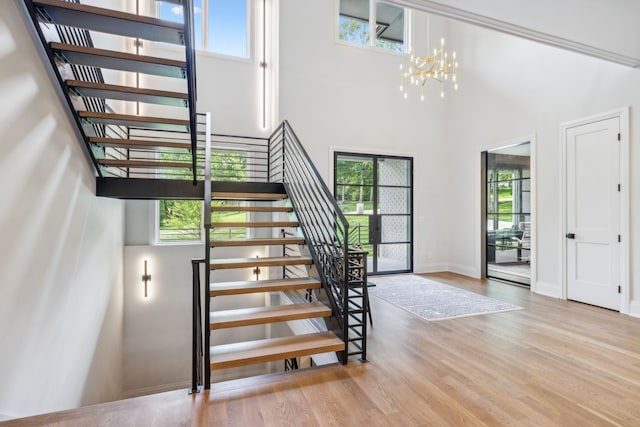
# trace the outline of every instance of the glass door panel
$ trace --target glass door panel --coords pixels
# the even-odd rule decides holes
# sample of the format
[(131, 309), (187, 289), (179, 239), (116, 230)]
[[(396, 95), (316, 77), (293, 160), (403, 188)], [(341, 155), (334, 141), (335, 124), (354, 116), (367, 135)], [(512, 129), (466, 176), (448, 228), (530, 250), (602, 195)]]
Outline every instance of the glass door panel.
[(334, 176), (334, 194), (350, 225), (349, 240), (351, 245), (360, 247), (368, 252), (368, 273), (412, 272), (412, 158), (336, 153)]
[[(370, 236), (370, 218), (373, 214), (374, 194), (374, 176), (373, 172), (374, 164), (374, 158), (351, 155), (347, 156), (338, 155), (335, 160), (334, 195), (349, 224), (349, 242), (351, 246), (359, 247), (368, 252), (369, 257), (373, 256), (373, 248)], [(369, 273), (373, 272), (373, 263), (369, 262), (367, 268)]]
[(486, 249), (487, 277), (497, 278), (529, 286), (530, 278), (531, 223), (530, 142), (522, 144), (503, 148), (486, 152)]

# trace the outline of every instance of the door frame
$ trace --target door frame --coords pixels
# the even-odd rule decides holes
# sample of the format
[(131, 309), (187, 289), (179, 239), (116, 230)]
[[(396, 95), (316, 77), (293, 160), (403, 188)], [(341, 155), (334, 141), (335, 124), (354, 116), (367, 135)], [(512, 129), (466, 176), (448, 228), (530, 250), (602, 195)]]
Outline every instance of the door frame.
[(620, 282), (621, 289), (620, 298), (620, 313), (628, 314), (630, 306), (630, 281), (629, 277), (630, 233), (630, 205), (629, 201), (630, 193), (629, 148), (629, 107), (615, 110), (563, 123), (560, 126), (561, 153), (560, 158), (560, 187), (559, 198), (561, 229), (558, 239), (561, 256), (560, 275), (562, 287), (562, 299), (567, 299), (567, 244), (565, 236), (567, 232), (567, 192), (566, 188), (567, 182), (567, 131), (571, 128), (613, 118), (618, 118), (620, 125), (620, 185), (621, 183), (619, 214), (621, 240), (620, 247)]
[(479, 250), (477, 254), (477, 262), (480, 267), (478, 277), (487, 279), (486, 252), (486, 231), (487, 233), (485, 210), (486, 212), (486, 171), (483, 157), (485, 152), (530, 142), (530, 173), (531, 205), (530, 218), (531, 216), (531, 248), (530, 252), (531, 256), (530, 263), (530, 292), (537, 292), (537, 197), (537, 137), (535, 132), (527, 136), (519, 137), (493, 144), (481, 147), (478, 153), (480, 161), (476, 163), (478, 167), (476, 176), (479, 177), (480, 183), (475, 204), (478, 210), (477, 235), (479, 234)]
[(410, 274), (414, 273), (415, 259), (414, 247), (415, 227), (414, 188), (414, 167), (416, 156), (412, 153), (403, 153), (387, 151), (374, 151), (363, 149), (337, 147), (331, 146), (329, 149), (329, 173), (328, 186), (332, 192), (335, 188), (335, 156), (340, 154), (357, 156), (382, 157), (409, 159), (411, 163), (411, 190), (410, 194), (411, 208), (410, 216), (411, 220), (410, 246), (409, 269), (408, 271), (403, 270), (399, 271), (379, 272), (367, 273), (371, 275), (396, 274)]

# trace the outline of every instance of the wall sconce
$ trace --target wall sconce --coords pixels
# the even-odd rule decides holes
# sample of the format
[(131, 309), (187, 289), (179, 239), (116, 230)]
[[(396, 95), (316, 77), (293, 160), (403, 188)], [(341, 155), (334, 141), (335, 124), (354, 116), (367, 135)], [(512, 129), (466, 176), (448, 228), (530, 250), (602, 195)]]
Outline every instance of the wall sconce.
[[(261, 272), (261, 268), (260, 270), (259, 266), (256, 266), (255, 270), (254, 268), (253, 270), (253, 274), (255, 274), (256, 278), (256, 280), (259, 280), (259, 276)], [(256, 259), (260, 258), (259, 257), (259, 255), (256, 255)]]
[(144, 298), (148, 297), (148, 282), (151, 281), (151, 276), (147, 271), (147, 260), (144, 260), (144, 273), (142, 276), (142, 280), (144, 284)]

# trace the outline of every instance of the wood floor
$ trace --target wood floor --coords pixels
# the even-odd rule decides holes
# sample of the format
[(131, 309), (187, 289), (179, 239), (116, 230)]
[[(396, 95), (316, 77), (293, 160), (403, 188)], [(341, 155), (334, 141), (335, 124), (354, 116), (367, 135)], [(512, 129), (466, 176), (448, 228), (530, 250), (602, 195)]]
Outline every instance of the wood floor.
[(10, 422), (6, 425), (143, 426), (444, 426), (479, 426), (483, 425), (542, 426), (640, 425), (640, 320), (595, 307), (530, 294), (526, 289), (495, 282), (483, 282), (448, 273), (438, 273), (427, 277), (522, 306), (523, 310), (433, 322), (428, 322), (376, 298), (371, 300), (375, 323), (369, 334), (369, 363), (352, 362), (346, 366), (341, 365), (217, 384), (208, 392), (191, 397), (183, 390)]

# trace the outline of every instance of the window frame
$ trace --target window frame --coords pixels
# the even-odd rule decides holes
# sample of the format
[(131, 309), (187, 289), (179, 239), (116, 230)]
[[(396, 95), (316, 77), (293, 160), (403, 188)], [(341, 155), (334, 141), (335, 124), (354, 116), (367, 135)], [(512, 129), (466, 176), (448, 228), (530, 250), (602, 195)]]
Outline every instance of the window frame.
[[(364, 44), (354, 43), (340, 38), (340, 4), (341, 0), (335, 0), (335, 16), (334, 23), (335, 27), (334, 31), (334, 35), (336, 43), (347, 46), (372, 50), (376, 52), (388, 53), (388, 54), (404, 56), (408, 55), (411, 49), (411, 35), (412, 11), (408, 8), (399, 6), (395, 4), (382, 0), (369, 0), (369, 20), (368, 24), (369, 30), (369, 40), (368, 44)], [(377, 45), (377, 24), (376, 20), (377, 16), (377, 4), (378, 2), (398, 7), (403, 9), (403, 16), (404, 20), (403, 31), (404, 42), (402, 51), (395, 51)]]
[[(199, 54), (205, 54), (223, 58), (241, 61), (251, 61), (254, 59), (255, 45), (253, 37), (255, 33), (254, 25), (255, 23), (255, 0), (244, 0), (246, 3), (246, 56), (238, 56), (214, 51), (208, 49), (208, 19), (203, 19), (209, 12), (209, 0), (202, 0), (202, 10), (201, 14), (203, 18), (202, 24), (202, 38), (201, 42), (202, 48), (195, 48)], [(150, 4), (150, 9), (154, 17), (161, 19), (160, 14), (160, 3), (163, 1), (149, 0)]]

